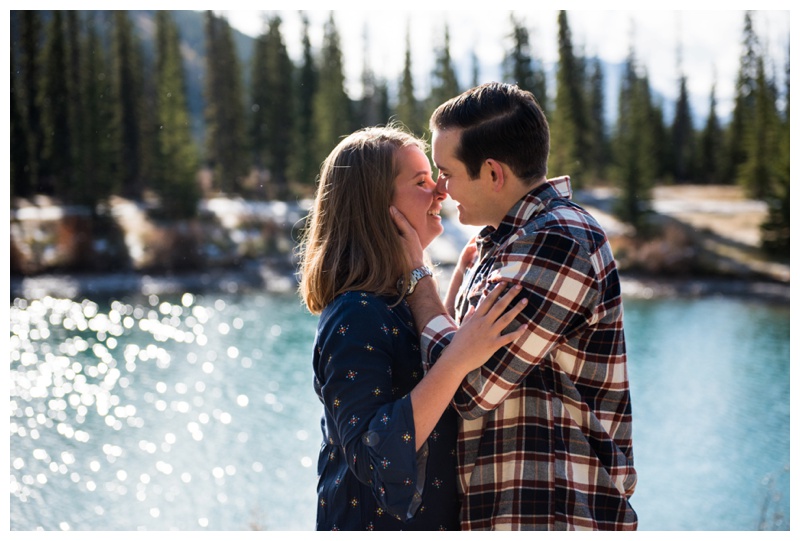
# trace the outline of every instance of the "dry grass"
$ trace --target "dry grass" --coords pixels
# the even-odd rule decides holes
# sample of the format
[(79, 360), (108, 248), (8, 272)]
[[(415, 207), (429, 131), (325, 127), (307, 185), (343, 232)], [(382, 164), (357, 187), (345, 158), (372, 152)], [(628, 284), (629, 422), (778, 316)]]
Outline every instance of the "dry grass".
[(762, 202), (748, 199), (739, 186), (702, 186), (690, 185), (658, 187), (653, 192), (653, 203), (657, 211), (672, 217), (700, 231), (704, 230), (735, 242), (755, 248), (761, 245), (761, 226), (767, 215), (767, 206)]

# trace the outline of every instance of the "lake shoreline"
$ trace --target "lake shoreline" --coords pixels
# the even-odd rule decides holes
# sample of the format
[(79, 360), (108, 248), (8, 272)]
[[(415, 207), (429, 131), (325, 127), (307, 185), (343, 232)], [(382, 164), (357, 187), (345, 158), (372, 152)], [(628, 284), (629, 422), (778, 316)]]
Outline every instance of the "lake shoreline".
[(774, 281), (737, 278), (713, 277), (698, 277), (664, 278), (646, 277), (621, 274), (623, 296), (642, 299), (663, 298), (694, 298), (720, 296), (726, 296), (749, 299), (766, 302), (789, 305), (790, 299), (790, 283)]
[[(93, 236), (97, 231), (80, 229), (66, 209), (42, 200), (40, 206), (19, 209), (12, 221), (11, 301), (16, 297), (33, 299), (45, 296), (100, 298), (104, 297), (212, 291), (234, 293), (249, 291), (295, 294), (297, 284), (295, 251), (299, 225), (311, 202), (248, 201), (218, 197), (203, 202), (199, 218), (192, 222), (165, 222), (152, 219), (137, 203), (115, 198), (112, 207), (120, 235), (105, 243)], [(748, 199), (740, 188), (733, 186), (681, 186), (662, 186), (653, 190), (651, 235), (640, 235), (614, 217), (615, 189), (582, 190), (575, 195), (606, 231), (622, 277), (623, 295), (634, 298), (703, 297), (721, 295), (788, 304), (790, 299), (790, 261), (769, 256), (761, 248), (761, 226), (768, 212), (765, 203)], [(480, 230), (460, 223), (451, 199), (442, 208), (446, 231), (427, 248), (431, 259), (437, 266), (441, 295), (464, 244)]]
[[(84, 298), (166, 295), (187, 292), (199, 293), (212, 292), (232, 294), (256, 291), (278, 294), (292, 294), (296, 291), (297, 281), (294, 269), (285, 265), (253, 262), (249, 262), (236, 268), (219, 268), (202, 271), (164, 274), (127, 272), (109, 273), (44, 274), (35, 276), (10, 276), (11, 302), (16, 298), (32, 300), (48, 296), (64, 298)], [(785, 282), (735, 277), (699, 276), (664, 277), (621, 272), (623, 297), (640, 299), (671, 298), (694, 298), (716, 296), (731, 296), (788, 305), (790, 301), (790, 284)], [(451, 266), (441, 264), (437, 269), (439, 283), (448, 283)]]

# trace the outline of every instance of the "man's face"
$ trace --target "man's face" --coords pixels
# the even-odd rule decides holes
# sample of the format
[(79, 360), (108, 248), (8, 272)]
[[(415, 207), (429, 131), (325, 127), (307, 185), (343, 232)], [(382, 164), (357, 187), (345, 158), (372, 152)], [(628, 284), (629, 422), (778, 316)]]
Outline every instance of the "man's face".
[(442, 131), (434, 131), (432, 137), (432, 155), (433, 161), (438, 170), (437, 183), (440, 191), (449, 194), (457, 206), (460, 223), (467, 225), (485, 226), (489, 223), (485, 217), (485, 200), (487, 183), (483, 177), (484, 167), (478, 179), (471, 179), (463, 162), (456, 158), (455, 153), (460, 141), (461, 129), (451, 129)]

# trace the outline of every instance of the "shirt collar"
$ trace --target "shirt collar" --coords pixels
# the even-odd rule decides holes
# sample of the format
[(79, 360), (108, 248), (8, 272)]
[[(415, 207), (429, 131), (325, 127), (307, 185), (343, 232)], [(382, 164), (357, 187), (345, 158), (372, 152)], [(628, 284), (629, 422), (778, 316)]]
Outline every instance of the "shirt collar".
[(569, 176), (562, 176), (547, 180), (534, 188), (515, 204), (503, 219), (497, 228), (487, 225), (480, 233), (477, 239), (477, 243), (498, 243), (530, 220), (534, 216), (543, 210), (551, 200), (558, 198), (572, 199), (572, 191)]

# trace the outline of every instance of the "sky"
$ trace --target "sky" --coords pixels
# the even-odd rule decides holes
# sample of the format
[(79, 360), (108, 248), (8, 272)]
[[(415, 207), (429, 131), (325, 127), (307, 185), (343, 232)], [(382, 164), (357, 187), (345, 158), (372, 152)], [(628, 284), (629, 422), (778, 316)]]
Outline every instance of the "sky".
[[(407, 9), (377, 10), (352, 9), (353, 2), (297, 2), (309, 15), (312, 46), (318, 49), (322, 43), (323, 25), (332, 11), (342, 41), (348, 92), (353, 98), (360, 95), (360, 78), (364, 61), (365, 42), (369, 47), (368, 62), (373, 71), (394, 85), (402, 72), (407, 31), (412, 42), (412, 64), (416, 89), (422, 96), (427, 94), (435, 48), (443, 45), (445, 24), (449, 28), (451, 54), (463, 74), (458, 81), (463, 88), (471, 81), (472, 54), (479, 58), (481, 82), (501, 78), (500, 65), (508, 39), (511, 12), (529, 28), (535, 55), (551, 66), (557, 59), (557, 10), (529, 9), (533, 2), (499, 2), (491, 2), (496, 9), (459, 9), (457, 2), (404, 2), (397, 5)], [(620, 9), (587, 9), (588, 2), (562, 2), (567, 11), (574, 46), (611, 63), (624, 62), (632, 43), (641, 65), (647, 69), (652, 87), (667, 100), (675, 100), (678, 87), (678, 44), (681, 48), (681, 64), (696, 115), (706, 116), (712, 85), (716, 79), (717, 114), (724, 118), (730, 113), (740, 56), (744, 11), (732, 9), (713, 9), (714, 2), (669, 2), (676, 10), (624, 9), (627, 4), (618, 2)], [(790, 31), (790, 13), (787, 2), (763, 1), (764, 10), (754, 12), (754, 25), (782, 77)], [(264, 31), (265, 15), (279, 13), (282, 20), (281, 28), (290, 56), (297, 62), (300, 57), (300, 18), (295, 8), (258, 11), (237, 8), (222, 11), (233, 27), (254, 37)], [(288, 2), (271, 2), (271, 7), (278, 8)]]

